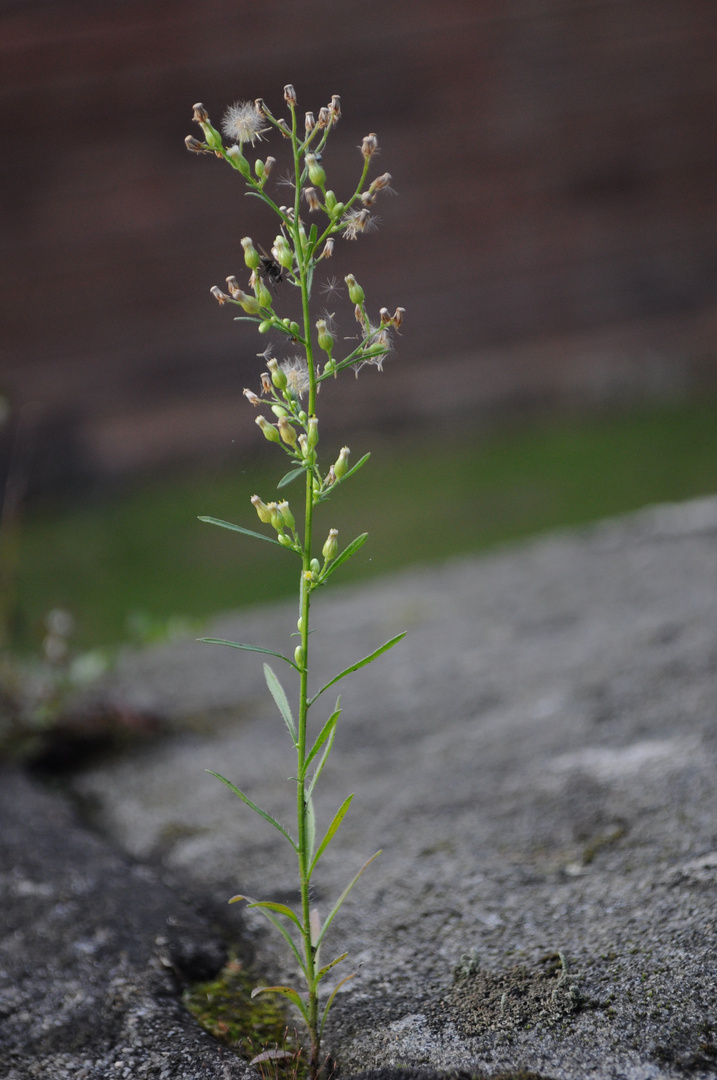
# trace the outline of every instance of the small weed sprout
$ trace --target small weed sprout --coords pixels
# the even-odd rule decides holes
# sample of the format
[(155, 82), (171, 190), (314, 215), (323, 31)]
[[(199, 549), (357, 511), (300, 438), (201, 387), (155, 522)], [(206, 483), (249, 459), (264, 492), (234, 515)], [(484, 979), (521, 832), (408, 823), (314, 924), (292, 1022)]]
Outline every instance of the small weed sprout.
[[(315, 114), (307, 112), (300, 123), (295, 89), (289, 84), (283, 89), (290, 120), (276, 118), (262, 99), (231, 105), (221, 127), (230, 144), (226, 145), (202, 104), (194, 105), (194, 119), (202, 129), (203, 141), (188, 136), (186, 146), (193, 153), (216, 155), (240, 174), (250, 194), (260, 199), (273, 215), (274, 227), (262, 247), (247, 236), (241, 241), (248, 282), (245, 289), (232, 274), (225, 290), (215, 286), (210, 290), (220, 304), (241, 308), (238, 320), (253, 323), (260, 334), (279, 335), (287, 354), (277, 359), (271, 346), (259, 355), (266, 365), (254, 388), (243, 391), (250, 405), (257, 410), (256, 423), (265, 438), (288, 458), (288, 469), (276, 485), (282, 496), (268, 502), (255, 494), (251, 500), (264, 532), (205, 516), (201, 520), (277, 545), (296, 560), (299, 598), (298, 642), (291, 657), (249, 644), (209, 639), (205, 641), (274, 656), (288, 666), (297, 681), (295, 709), (274, 670), (264, 663), (265, 681), (289, 732), (296, 755), (296, 831), (294, 835), (226, 778), (213, 773), (243, 802), (281, 834), (297, 859), (301, 900), (298, 911), (282, 903), (236, 895), (229, 902), (244, 900), (262, 913), (284, 938), (303, 977), (303, 989), (283, 985), (257, 988), (252, 992), (280, 994), (298, 1009), (309, 1033), (308, 1070), (312, 1079), (321, 1073), (320, 1046), (326, 1018), (339, 988), (354, 975), (342, 977), (319, 1004), (320, 983), (348, 956), (345, 952), (323, 964), (319, 955), (325, 935), (351, 889), (375, 855), (360, 868), (323, 919), (310, 905), (311, 878), (349, 808), (354, 795), (348, 794), (321, 836), (316, 831), (312, 795), (332, 749), (341, 712), (340, 697), (325, 721), (309, 725), (310, 711), (327, 689), (393, 647), (405, 635), (400, 633), (334, 677), (318, 690), (309, 690), (310, 608), (313, 593), (365, 544), (367, 534), (360, 534), (342, 549), (336, 528), (330, 528), (322, 541), (314, 538), (314, 512), (368, 461), (368, 453), (350, 467), (350, 450), (344, 446), (334, 463), (320, 465), (317, 395), (321, 382), (370, 365), (380, 369), (392, 350), (392, 337), (403, 321), (404, 309), (381, 308), (374, 318), (369, 315), (363, 289), (352, 274), (344, 275), (345, 291), (332, 276), (325, 290), (338, 302), (348, 296), (358, 330), (346, 355), (339, 354), (334, 312), (318, 318), (310, 303), (316, 268), (335, 254), (335, 239), (359, 241), (378, 226), (373, 204), (390, 188), (390, 174), (367, 179), (379, 146), (375, 132), (365, 136), (360, 146), (360, 175), (354, 192), (341, 199), (329, 186), (322, 154), (342, 115), (338, 94)], [(244, 150), (266, 141), (272, 132), (291, 151), (290, 172), (280, 181), (292, 205), (282, 205), (269, 193), (276, 160), (270, 156), (249, 162)], [(282, 315), (274, 308), (290, 289), (297, 289), (301, 306), (299, 321)], [(301, 512), (283, 497), (285, 487), (302, 480)], [(318, 218), (308, 224), (302, 213)]]

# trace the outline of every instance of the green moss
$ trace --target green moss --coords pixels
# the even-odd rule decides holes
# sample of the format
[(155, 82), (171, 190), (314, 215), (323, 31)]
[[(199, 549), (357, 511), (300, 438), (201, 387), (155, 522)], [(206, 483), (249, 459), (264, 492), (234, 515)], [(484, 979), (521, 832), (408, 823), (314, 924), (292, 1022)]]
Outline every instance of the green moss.
[(221, 1042), (233, 1049), (248, 1061), (266, 1050), (283, 1049), (292, 1055), (285, 1060), (275, 1060), (260, 1064), (260, 1072), (269, 1080), (303, 1080), (305, 1073), (304, 1061), (298, 1046), (294, 1029), (289, 1027), (287, 1015), (280, 1006), (275, 995), (259, 995), (252, 999), (251, 992), (258, 983), (257, 977), (233, 957), (214, 980), (193, 985), (184, 992), (183, 1004), (202, 1027)]

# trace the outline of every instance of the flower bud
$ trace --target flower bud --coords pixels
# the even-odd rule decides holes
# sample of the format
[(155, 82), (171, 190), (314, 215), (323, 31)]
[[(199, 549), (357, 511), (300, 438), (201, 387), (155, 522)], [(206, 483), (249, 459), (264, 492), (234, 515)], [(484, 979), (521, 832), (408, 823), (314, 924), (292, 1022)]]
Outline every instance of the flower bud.
[(303, 196), (308, 206), (310, 212), (314, 212), (320, 209), (320, 202), (313, 187), (307, 187), (303, 189)]
[(285, 526), (294, 532), (296, 531), (296, 525), (294, 517), (290, 509), (288, 501), (284, 500), (278, 504), (278, 509), (284, 522)]
[(331, 118), (330, 109), (324, 105), (319, 111), (317, 123), (318, 123), (319, 127), (324, 128), (328, 125), (329, 121)]
[(284, 88), (284, 97), (286, 102), (291, 106), (296, 106), (297, 102), (296, 93), (294, 88), (292, 84), (287, 84)]
[(272, 308), (272, 295), (260, 278), (255, 282), (254, 289), (256, 298), (262, 308)]
[(337, 478), (335, 472), (333, 464), (329, 469), (326, 479), (326, 485), (331, 486), (336, 482)]
[(363, 139), (361, 149), (363, 156), (367, 159), (371, 158), (378, 149), (378, 141), (375, 133), (371, 133)]
[(254, 247), (251, 237), (247, 237), (242, 238), (241, 243), (244, 250), (244, 261), (248, 268), (255, 271), (259, 268), (261, 261), (260, 256)]
[(331, 529), (322, 549), (322, 553), (327, 563), (333, 561), (336, 557), (338, 553), (338, 530), (334, 529)]
[(363, 289), (357, 282), (353, 274), (347, 274), (344, 279), (347, 285), (351, 302), (357, 305), (363, 304), (365, 298), (365, 294)]
[(321, 569), (319, 560), (317, 558), (313, 558), (310, 563), (311, 573), (314, 575), (318, 575)]
[(314, 416), (308, 419), (307, 442), (309, 449), (314, 449), (318, 443), (319, 439), (318, 424), (318, 418)]
[(262, 431), (266, 439), (271, 442), (280, 443), (280, 436), (278, 430), (266, 420), (265, 416), (258, 416), (255, 421)]
[(246, 388), (242, 391), (244, 395), (251, 404), (255, 407), (259, 406), (261, 403), (260, 399), (254, 392)]
[(305, 156), (305, 161), (311, 183), (323, 189), (325, 185), (326, 177), (325, 171), (319, 163), (315, 154), (308, 152)]
[(242, 153), (239, 145), (235, 144), (226, 150), (226, 155), (233, 167), (237, 169), (244, 177), (249, 178), (251, 174), (251, 168), (249, 163)]
[(315, 118), (313, 112), (307, 111), (305, 114), (305, 131), (308, 135), (314, 128), (316, 123)]
[(297, 446), (297, 436), (295, 430), (286, 417), (278, 417), (277, 425), (281, 438), (285, 443), (293, 448)]
[(258, 495), (251, 496), (251, 502), (257, 512), (259, 518), (262, 523), (270, 523), (271, 519), (271, 514), (268, 507)]
[(231, 275), (226, 280), (228, 289), (230, 294), (232, 298), (236, 297), (241, 291), (235, 276)]
[(289, 536), (284, 533), (280, 533), (277, 538), (279, 544), (280, 544), (286, 548), (293, 547), (292, 541)]
[(303, 633), (304, 624), (304, 620), (302, 616), (300, 616), (297, 621), (297, 629), (299, 633)]
[(344, 446), (341, 450), (338, 459), (333, 465), (333, 469), (336, 479), (341, 480), (348, 470), (348, 463), (350, 451), (348, 447)]
[(284, 371), (279, 367), (278, 362), (274, 357), (267, 360), (267, 366), (271, 375), (272, 382), (277, 389), (284, 390), (287, 384), (287, 377)]
[(293, 254), (289, 245), (286, 239), (283, 235), (278, 235), (271, 250), (273, 258), (283, 267), (287, 269), (291, 269), (293, 265)]
[(222, 305), (227, 302), (231, 300), (231, 297), (223, 292), (219, 287), (214, 286), (209, 290), (212, 294), (217, 300), (220, 305)]
[(337, 375), (337, 366), (335, 361), (330, 357), (324, 366), (322, 374), (327, 376), (333, 374), (336, 379)]
[(303, 433), (298, 436), (298, 442), (302, 456), (305, 458), (307, 458), (309, 451), (307, 435)]
[(318, 343), (320, 348), (330, 356), (333, 348), (334, 340), (327, 328), (327, 323), (325, 319), (320, 319), (316, 321), (316, 326), (318, 333)]
[(276, 162), (275, 158), (271, 156), (266, 158), (264, 165), (264, 171), (263, 175), (265, 180), (268, 178)]
[(258, 328), (258, 332), (262, 334), (266, 333), (270, 330), (273, 325), (273, 319), (265, 319), (259, 324)]
[(295, 649), (294, 655), (294, 659), (297, 667), (301, 670), (303, 670), (304, 664), (304, 651), (302, 645), (297, 645)]
[(187, 136), (185, 139), (185, 145), (189, 151), (196, 153), (206, 153), (207, 149), (206, 144), (201, 143), (195, 138), (191, 136)]
[(276, 502), (270, 502), (267, 506), (270, 516), (270, 521), (272, 525), (278, 533), (282, 533), (284, 530), (284, 520)]
[(332, 95), (331, 101), (329, 107), (332, 119), (336, 124), (341, 116), (340, 95)]
[(271, 405), (271, 410), (277, 418), (282, 417), (286, 417), (289, 415), (287, 409), (280, 405)]

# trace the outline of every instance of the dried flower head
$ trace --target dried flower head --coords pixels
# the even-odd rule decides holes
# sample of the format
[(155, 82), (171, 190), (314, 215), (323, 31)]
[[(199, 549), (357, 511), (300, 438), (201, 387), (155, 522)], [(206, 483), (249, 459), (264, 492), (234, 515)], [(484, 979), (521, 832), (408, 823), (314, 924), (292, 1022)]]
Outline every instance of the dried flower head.
[(372, 217), (369, 209), (365, 208), (361, 209), (351, 209), (342, 219), (342, 225), (344, 236), (348, 239), (356, 239), (359, 234), (369, 232), (375, 230), (378, 226), (378, 218)]
[(290, 389), (297, 398), (301, 398), (309, 389), (310, 385), (308, 367), (305, 358), (297, 354), (294, 356), (282, 361), (279, 366), (286, 377), (287, 383), (287, 389)]
[(253, 102), (244, 101), (235, 103), (228, 108), (222, 120), (222, 130), (227, 138), (239, 144), (249, 142), (253, 145), (255, 141), (261, 140), (262, 134), (270, 129), (263, 127), (263, 117)]

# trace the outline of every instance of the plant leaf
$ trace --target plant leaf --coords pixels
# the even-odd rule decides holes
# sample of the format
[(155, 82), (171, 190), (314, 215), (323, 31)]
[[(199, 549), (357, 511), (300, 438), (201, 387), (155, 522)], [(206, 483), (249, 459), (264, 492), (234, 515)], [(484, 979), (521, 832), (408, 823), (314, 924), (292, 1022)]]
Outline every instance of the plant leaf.
[(257, 906), (262, 915), (275, 927), (284, 938), (305, 975), (307, 974), (306, 969), (305, 962), (298, 949), (287, 928), (272, 912), (264, 907), (260, 906), (261, 902), (257, 902), (246, 896), (240, 895), (236, 895), (229, 900), (228, 903), (234, 903), (242, 900), (246, 900), (250, 906)]
[(284, 916), (296, 925), (300, 932), (302, 931), (302, 925), (298, 917), (294, 911), (286, 905), (277, 902), (265, 901), (251, 901), (248, 906), (254, 908), (260, 908), (268, 910)]
[(340, 695), (337, 699), (335, 710), (328, 719), (319, 733), (310, 751), (305, 760), (305, 770), (309, 766), (335, 726), (341, 713), (340, 704)]
[(296, 853), (298, 853), (298, 847), (291, 836), (286, 829), (269, 814), (260, 808), (229, 780), (212, 770), (205, 770), (225, 784), (228, 788), (261, 817), (276, 828), (289, 842)]
[(363, 533), (352, 541), (337, 557), (329, 566), (321, 576), (322, 584), (335, 570), (339, 566), (348, 559), (360, 549), (366, 541), (368, 537), (368, 533)]
[(286, 694), (277, 677), (267, 662), (263, 666), (266, 683), (285, 722), (291, 736), (295, 748), (298, 743), (298, 738), (293, 718)]
[(249, 1066), (252, 1067), (257, 1064), (268, 1061), (291, 1059), (295, 1057), (295, 1054), (285, 1050), (276, 1049), (264, 1051), (255, 1057), (249, 1062)]
[(314, 857), (309, 870), (309, 876), (311, 876), (321, 856), (328, 846), (333, 837), (336, 833), (344, 817), (348, 810), (354, 795), (352, 792), (344, 801), (336, 813)]
[(336, 986), (329, 997), (325, 1006), (319, 1031), (319, 1038), (320, 1040), (323, 1034), (323, 1029), (331, 1006), (337, 993), (344, 984), (352, 979), (356, 976), (356, 972), (355, 972), (343, 978)]
[[(316, 828), (315, 813), (312, 799), (310, 793), (307, 797), (305, 794), (306, 812), (306, 821), (308, 837), (308, 850), (310, 859), (312, 858), (315, 849), (316, 835)], [(311, 871), (308, 872), (310, 877)]]
[(321, 774), (332, 748), (335, 736), (335, 726), (331, 731), (323, 752), (313, 775), (306, 790), (309, 797), (311, 796)]
[(217, 644), (240, 649), (246, 651), (270, 655), (283, 660), (296, 670), (299, 671), (297, 665), (287, 657), (272, 650), (264, 648), (222, 639), (208, 638), (201, 638), (197, 641), (204, 643)]
[(288, 485), (300, 476), (306, 472), (305, 467), (302, 466), (291, 470), (281, 478), (277, 485), (278, 490)]
[(355, 664), (348, 667), (322, 687), (309, 701), (307, 705), (311, 706), (324, 691), (344, 677), (353, 672), (370, 663), (383, 653), (389, 650), (405, 637), (407, 632), (403, 632), (391, 639), (376, 650)]
[(326, 919), (317, 940), (315, 948), (318, 949), (327, 930), (349, 893), (365, 870), (376, 857), (381, 854), (381, 849), (365, 862), (354, 877), (349, 883), (340, 896)]
[(281, 547), (282, 545), (274, 538), (222, 520), (206, 516), (200, 516), (197, 520), (212, 524), (256, 538), (275, 544)]
[(252, 990), (251, 995), (252, 1000), (256, 996), (262, 993), (276, 993), (287, 997), (298, 1008), (308, 1026), (309, 1020), (305, 1005), (297, 991), (290, 987), (282, 986), (269, 986), (267, 987), (257, 987)]
[(346, 952), (336, 958), (327, 965), (321, 968), (317, 974), (317, 982), (324, 978), (327, 973), (335, 966), (342, 961), (348, 956), (348, 952)]

